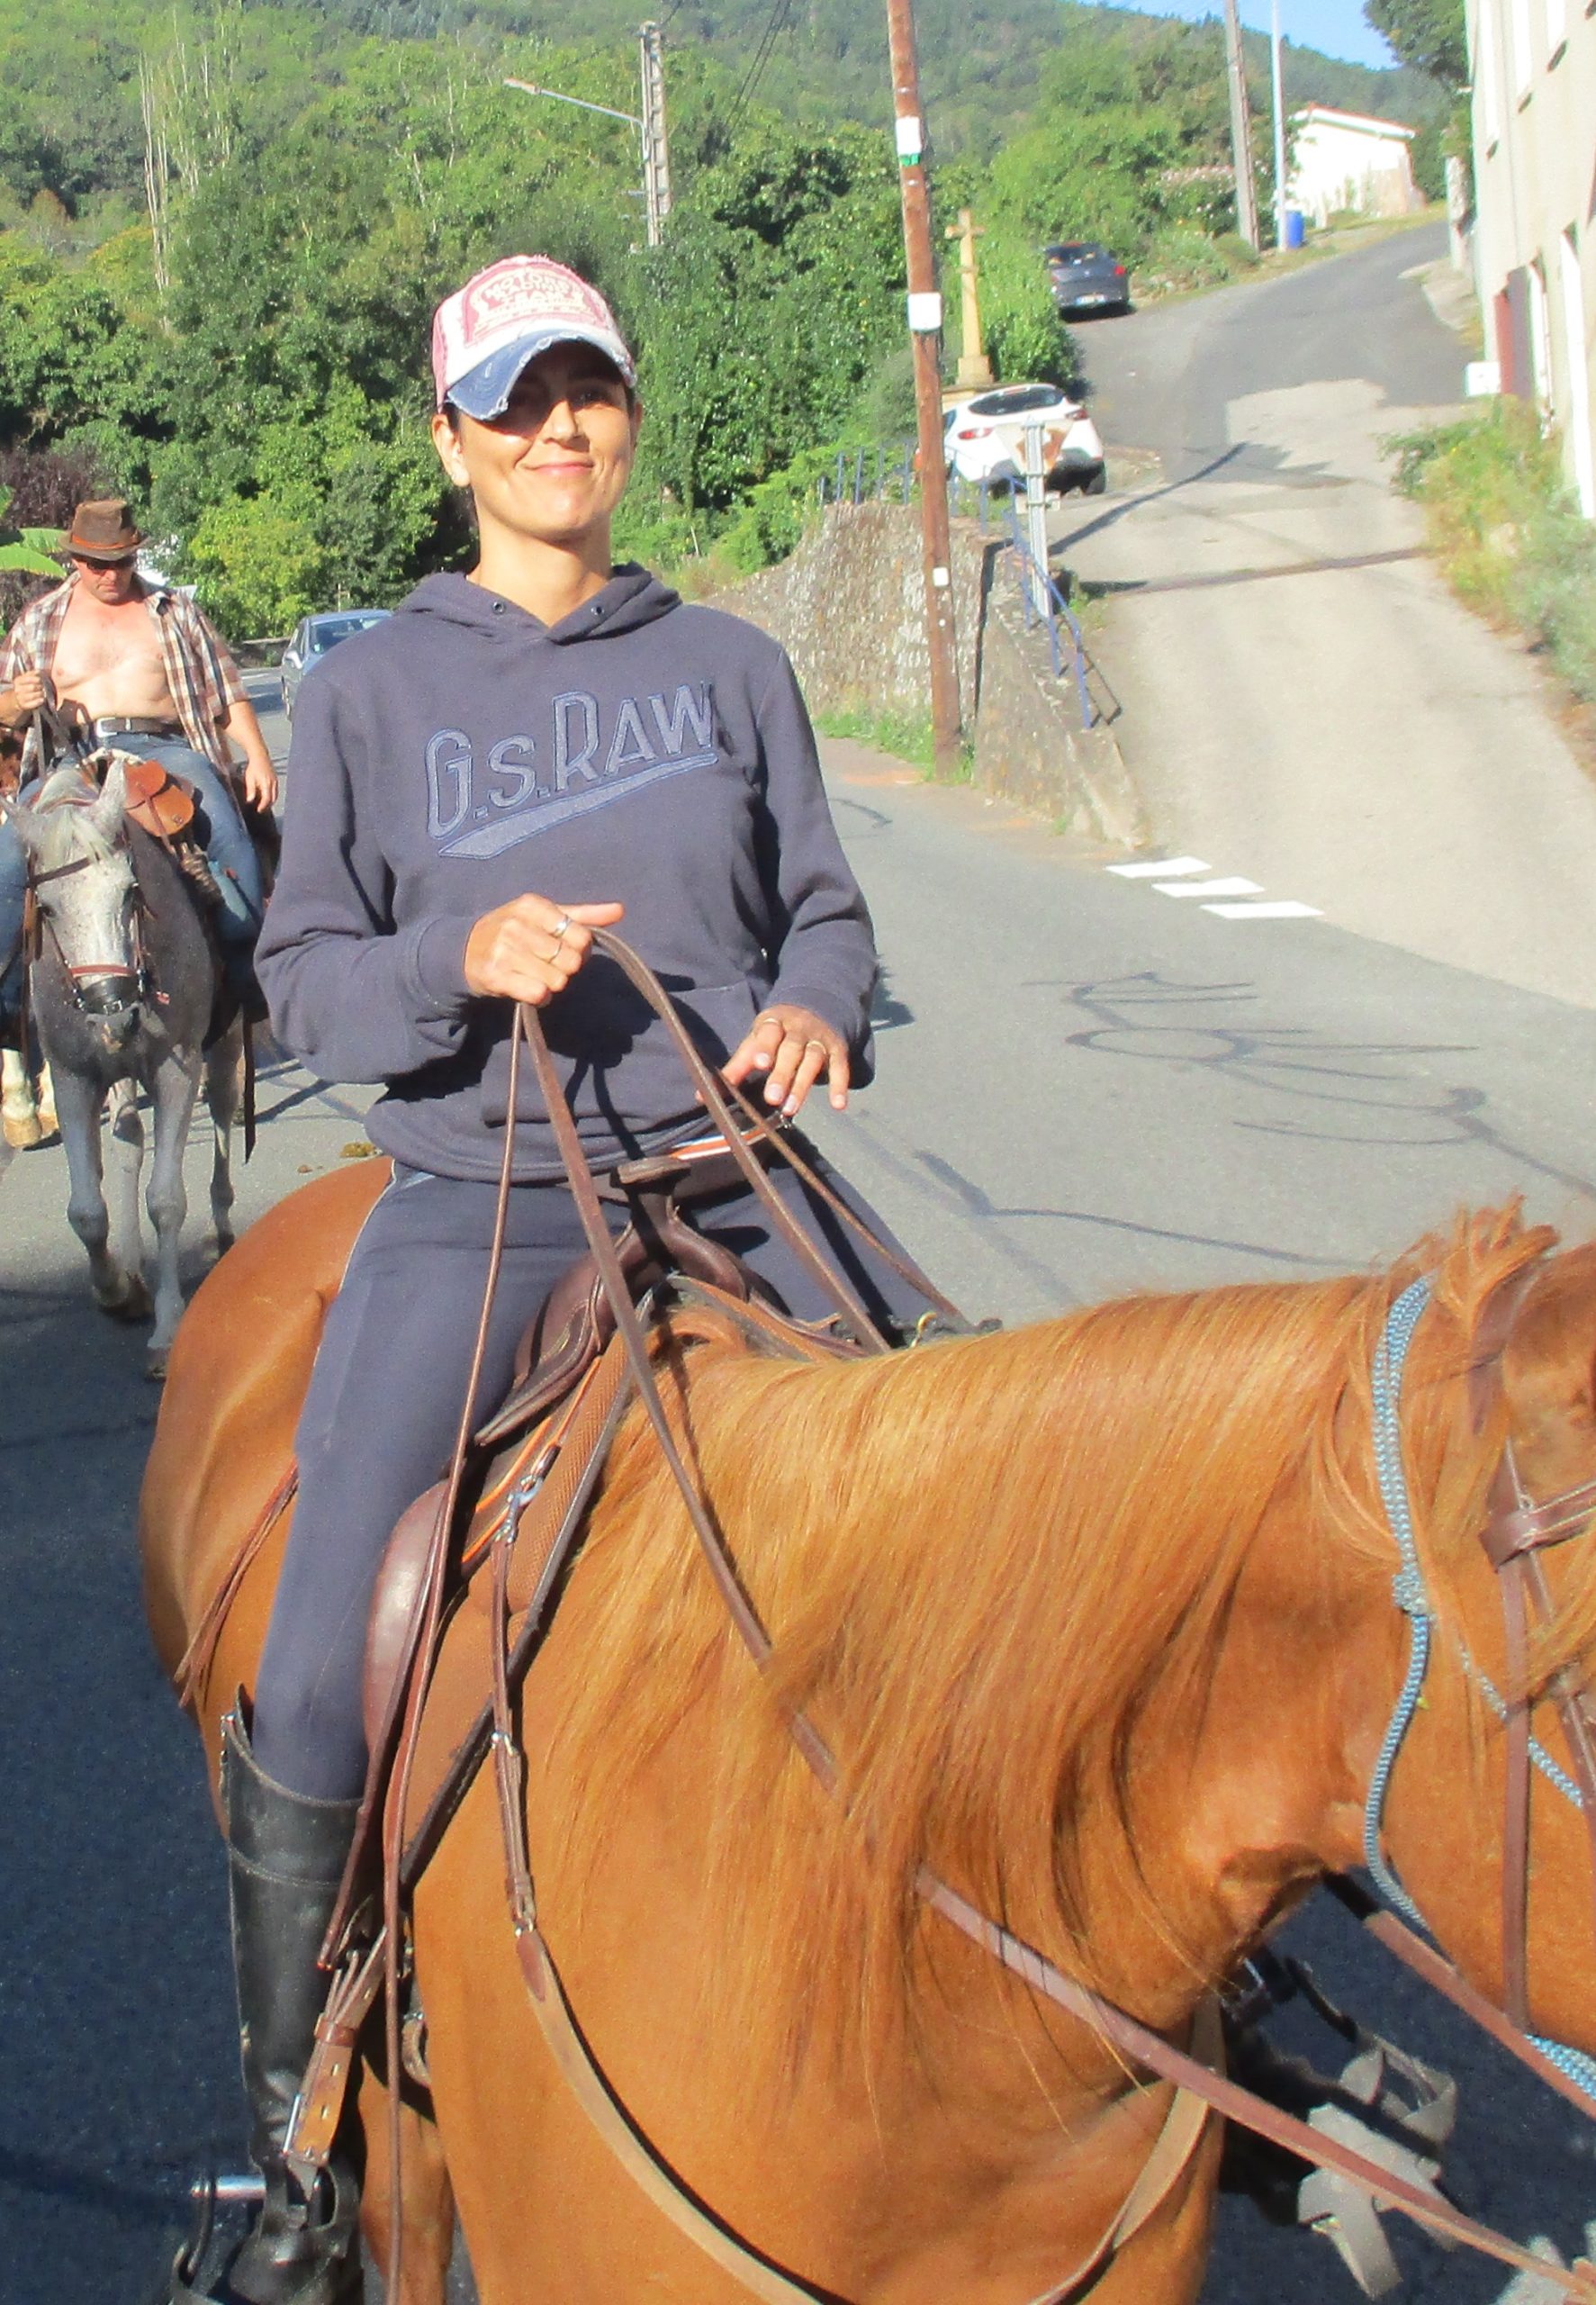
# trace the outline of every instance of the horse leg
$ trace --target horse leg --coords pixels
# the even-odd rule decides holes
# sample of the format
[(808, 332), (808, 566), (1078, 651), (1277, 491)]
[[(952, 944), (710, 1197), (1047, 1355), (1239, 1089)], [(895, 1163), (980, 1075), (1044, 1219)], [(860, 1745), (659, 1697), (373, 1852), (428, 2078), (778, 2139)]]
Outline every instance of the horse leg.
[(218, 1257), (232, 1246), (235, 1237), (230, 1216), (235, 1197), (231, 1175), (231, 1135), (239, 1113), (242, 1082), (243, 1046), (242, 1026), (236, 1023), (205, 1053), (205, 1099), (212, 1127), (213, 1150), (210, 1197)]
[[(407, 2103), (401, 2103), (401, 2177), (404, 2211), (402, 2254), (398, 2289), (383, 2291), (388, 2305), (445, 2305), (455, 2232), (454, 2198), (436, 2122)], [(361, 2212), (362, 2231), (367, 2251), (386, 2282), (391, 2208), (394, 2183), (388, 2093), (378, 2078), (368, 2070), (362, 2075), (358, 2102), (366, 2155)]]
[(149, 1317), (150, 1304), (143, 1273), (143, 1245), (137, 1192), (145, 1152), (145, 1133), (137, 1085), (127, 1079), (114, 1082), (106, 1099), (106, 1135), (108, 1142), (108, 1196), (110, 1213), (110, 1255), (127, 1277), (139, 1299), (139, 1318)]
[(0, 1120), (5, 1143), (15, 1150), (31, 1149), (42, 1142), (45, 1132), (34, 1101), (32, 1084), (25, 1056), (9, 1048), (0, 1051)]
[(93, 1292), (97, 1305), (114, 1318), (131, 1321), (148, 1317), (149, 1301), (140, 1272), (126, 1270), (108, 1247), (110, 1224), (102, 1181), (101, 1111), (104, 1097), (98, 1084), (66, 1071), (57, 1084), (57, 1098), (69, 1178), (68, 1220), (88, 1255)]
[[(49, 1063), (41, 1062), (37, 1078), (36, 1109), (40, 1127), (45, 1139), (58, 1134), (59, 1126), (52, 1073)], [(26, 1062), (24, 1058), (24, 1073), (26, 1070)]]
[(146, 1374), (158, 1382), (165, 1378), (167, 1355), (184, 1307), (179, 1270), (180, 1236), (188, 1208), (182, 1164), (202, 1067), (197, 1053), (175, 1053), (158, 1067), (152, 1086), (155, 1114), (154, 1153), (146, 1203), (157, 1240), (157, 1280), (155, 1298), (155, 1326), (147, 1348)]

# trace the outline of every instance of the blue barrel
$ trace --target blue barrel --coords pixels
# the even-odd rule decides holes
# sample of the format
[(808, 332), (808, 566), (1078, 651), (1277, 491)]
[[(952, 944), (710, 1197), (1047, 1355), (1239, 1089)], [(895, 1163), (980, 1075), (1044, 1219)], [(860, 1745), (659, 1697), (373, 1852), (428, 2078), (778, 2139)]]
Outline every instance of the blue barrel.
[(1285, 245), (1289, 250), (1303, 248), (1305, 236), (1305, 219), (1303, 212), (1288, 207), (1285, 212)]

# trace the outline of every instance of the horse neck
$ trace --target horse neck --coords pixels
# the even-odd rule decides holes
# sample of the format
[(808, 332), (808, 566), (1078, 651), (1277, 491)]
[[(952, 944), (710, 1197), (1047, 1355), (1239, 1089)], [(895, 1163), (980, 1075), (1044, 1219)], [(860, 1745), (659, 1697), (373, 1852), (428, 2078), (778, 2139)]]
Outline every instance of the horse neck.
[(1166, 1930), (1132, 1929), (1121, 1935), (1123, 1990), (1156, 2021), (1170, 2022), (1190, 2006), (1194, 1976), (1215, 1982), (1228, 1974), (1326, 1874), (1362, 1862), (1362, 1809), (1400, 1677), (1402, 1619), (1390, 1603), (1390, 1566), (1349, 1551), (1299, 1507), (1267, 1523), (1242, 1575), (1209, 1687), (1186, 1704), (1150, 1711), (1138, 1769), (1147, 1776), (1146, 1819), (1141, 1836), (1153, 1903)]

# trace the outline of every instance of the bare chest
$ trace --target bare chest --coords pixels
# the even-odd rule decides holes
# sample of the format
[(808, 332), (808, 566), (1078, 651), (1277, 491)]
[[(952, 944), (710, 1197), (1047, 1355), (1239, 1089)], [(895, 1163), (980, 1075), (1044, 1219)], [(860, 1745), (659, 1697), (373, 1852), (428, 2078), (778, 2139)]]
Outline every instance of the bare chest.
[(79, 593), (69, 605), (57, 646), (52, 670), (58, 697), (78, 704), (91, 718), (107, 715), (158, 716), (173, 710), (157, 626), (147, 604), (141, 599), (107, 608)]

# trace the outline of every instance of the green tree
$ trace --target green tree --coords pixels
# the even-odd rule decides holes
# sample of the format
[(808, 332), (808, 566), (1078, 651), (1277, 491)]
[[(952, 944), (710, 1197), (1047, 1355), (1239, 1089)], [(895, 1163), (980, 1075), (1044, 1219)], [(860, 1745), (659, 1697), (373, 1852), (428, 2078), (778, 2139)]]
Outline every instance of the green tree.
[(1454, 94), (1467, 86), (1470, 76), (1463, 0), (1366, 0), (1365, 15), (1370, 25), (1385, 38), (1404, 64), (1429, 76)]

